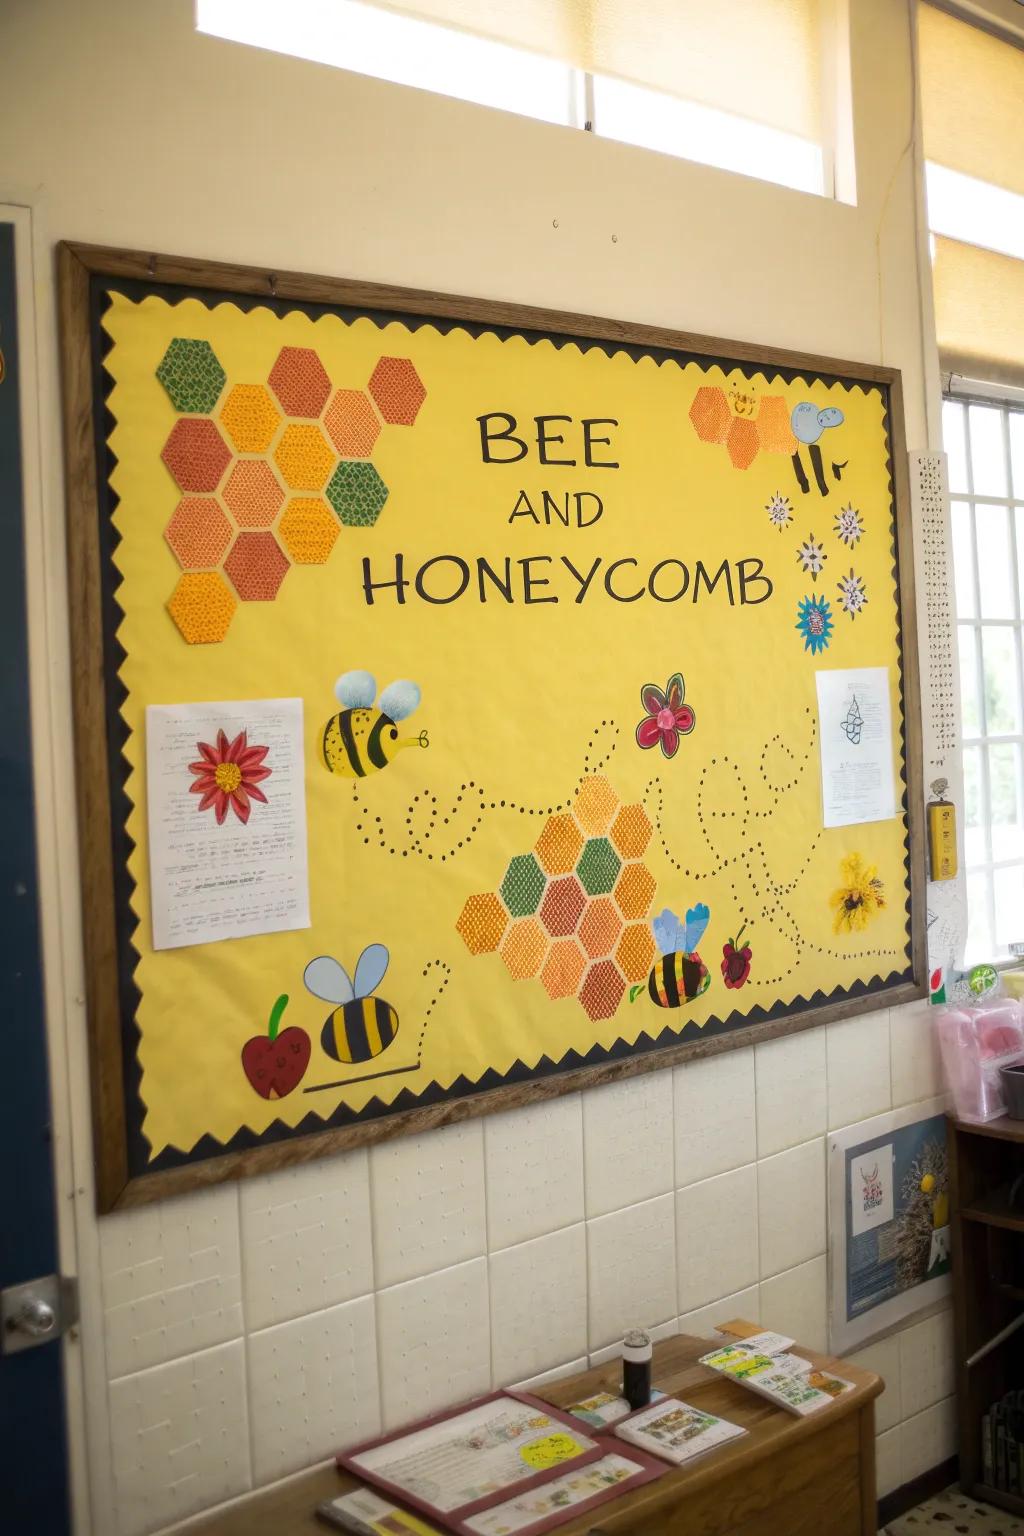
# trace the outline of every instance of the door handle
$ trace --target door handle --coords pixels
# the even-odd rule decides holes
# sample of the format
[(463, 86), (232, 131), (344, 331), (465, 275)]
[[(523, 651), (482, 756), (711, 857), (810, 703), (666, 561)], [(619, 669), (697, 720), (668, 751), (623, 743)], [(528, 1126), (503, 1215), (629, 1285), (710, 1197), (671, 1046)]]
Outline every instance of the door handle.
[(49, 1342), (62, 1334), (78, 1320), (77, 1281), (56, 1275), (51, 1275), (0, 1290), (0, 1354), (9, 1354)]

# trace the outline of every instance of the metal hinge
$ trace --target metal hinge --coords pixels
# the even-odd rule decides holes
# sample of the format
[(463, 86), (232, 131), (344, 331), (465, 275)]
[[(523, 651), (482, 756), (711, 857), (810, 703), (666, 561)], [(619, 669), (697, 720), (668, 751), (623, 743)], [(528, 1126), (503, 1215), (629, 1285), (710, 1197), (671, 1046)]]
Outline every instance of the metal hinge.
[(10, 1354), (50, 1342), (58, 1338), (77, 1322), (79, 1314), (77, 1278), (53, 1274), (0, 1290), (0, 1354)]

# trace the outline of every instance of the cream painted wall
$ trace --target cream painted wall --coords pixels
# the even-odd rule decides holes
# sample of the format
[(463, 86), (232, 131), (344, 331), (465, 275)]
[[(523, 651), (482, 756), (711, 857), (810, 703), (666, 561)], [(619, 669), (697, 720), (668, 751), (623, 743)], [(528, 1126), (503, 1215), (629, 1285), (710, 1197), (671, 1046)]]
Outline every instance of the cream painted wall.
[[(818, 1344), (825, 1334), (825, 1132), (869, 1114), (929, 1096), (937, 1087), (924, 1008), (898, 1010), (567, 1099), (98, 1222), (93, 1210), (73, 794), (65, 731), (69, 700), (52, 242), (66, 238), (385, 281), (599, 313), (897, 366), (903, 371), (909, 446), (933, 448), (937, 374), (916, 214), (920, 195), (909, 4), (902, 0), (855, 0), (851, 52), (858, 205), (827, 201), (525, 120), (194, 35), (189, 0), (8, 0), (0, 20), (0, 198), (29, 209), (39, 386), (29, 427), (31, 636), (47, 971), (65, 1267), (81, 1274), (83, 1326), (67, 1346), (79, 1536), (135, 1536), (247, 1491), (413, 1411), (490, 1385), (599, 1357), (634, 1317), (671, 1332), (740, 1307)], [(946, 1457), (953, 1443), (948, 1318), (922, 1321), (869, 1353), (890, 1382), (880, 1410), (879, 1465), (883, 1492)]]

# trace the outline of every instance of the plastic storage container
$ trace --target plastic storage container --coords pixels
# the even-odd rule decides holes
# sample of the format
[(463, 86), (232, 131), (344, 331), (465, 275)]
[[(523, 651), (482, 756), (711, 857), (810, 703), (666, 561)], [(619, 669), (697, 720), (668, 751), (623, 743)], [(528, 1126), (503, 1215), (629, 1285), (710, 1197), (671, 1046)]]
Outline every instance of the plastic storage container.
[(984, 1122), (1006, 1114), (1006, 1101), (1000, 1068), (1024, 1060), (1024, 1006), (1013, 998), (998, 998), (974, 1005), (944, 1009), (937, 1013), (936, 1027), (946, 1085), (952, 1096), (957, 1117), (967, 1121)]

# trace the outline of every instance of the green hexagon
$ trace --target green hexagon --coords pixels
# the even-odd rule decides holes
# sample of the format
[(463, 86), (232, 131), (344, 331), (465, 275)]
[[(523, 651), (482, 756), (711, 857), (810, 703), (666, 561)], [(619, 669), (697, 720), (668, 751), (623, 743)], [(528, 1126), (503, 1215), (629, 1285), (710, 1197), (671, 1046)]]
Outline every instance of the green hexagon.
[(622, 863), (609, 839), (602, 837), (588, 840), (585, 845), (576, 868), (579, 879), (588, 893), (592, 896), (612, 892)]
[(175, 338), (170, 343), (156, 372), (176, 409), (180, 412), (206, 414), (213, 411), (226, 381), (226, 376), (210, 344), (206, 340)]
[(374, 466), (367, 462), (342, 461), (337, 466), (326, 488), (326, 495), (343, 526), (374, 526), (388, 496), (388, 489)]
[(546, 884), (546, 878), (533, 854), (515, 856), (510, 862), (501, 887), (501, 895), (512, 917), (523, 917), (536, 913)]

